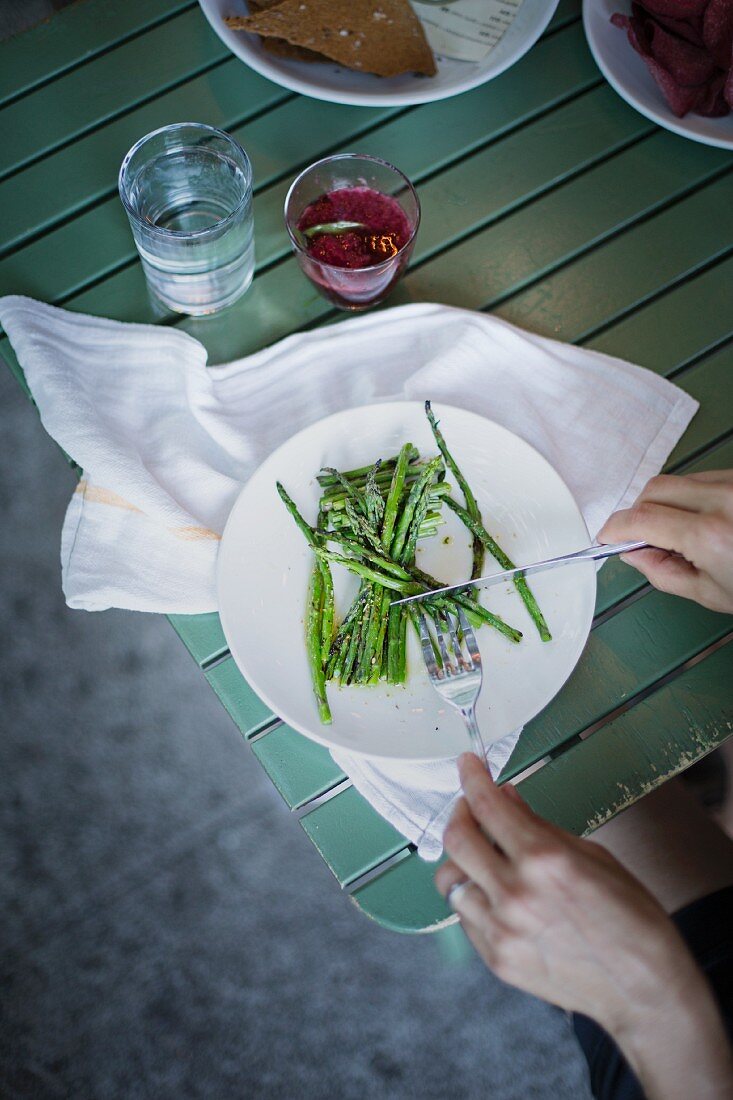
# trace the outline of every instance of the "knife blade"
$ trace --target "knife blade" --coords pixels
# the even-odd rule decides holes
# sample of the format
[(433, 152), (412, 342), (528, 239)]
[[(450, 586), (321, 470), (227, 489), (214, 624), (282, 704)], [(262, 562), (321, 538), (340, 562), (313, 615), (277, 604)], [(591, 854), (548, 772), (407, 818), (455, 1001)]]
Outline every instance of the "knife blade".
[(436, 595), (464, 590), (471, 587), (488, 587), (511, 580), (520, 575), (526, 576), (534, 573), (564, 566), (581, 561), (595, 561), (649, 547), (649, 543), (641, 541), (632, 541), (616, 544), (595, 544), (577, 551), (567, 554), (462, 582), (448, 585), (392, 601), (391, 606), (417, 601)]

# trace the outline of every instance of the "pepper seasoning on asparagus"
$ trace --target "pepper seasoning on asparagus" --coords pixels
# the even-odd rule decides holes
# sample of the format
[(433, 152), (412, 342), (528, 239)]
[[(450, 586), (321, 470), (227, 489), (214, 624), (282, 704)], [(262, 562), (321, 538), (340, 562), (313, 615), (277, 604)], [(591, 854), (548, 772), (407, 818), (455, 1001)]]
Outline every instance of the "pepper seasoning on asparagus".
[[(314, 554), (306, 615), (306, 648), (318, 713), (323, 724), (332, 721), (325, 683), (373, 685), (383, 678), (393, 684), (404, 683), (406, 676), (406, 638), (408, 621), (417, 622), (413, 606), (391, 606), (395, 596), (428, 593), (442, 583), (416, 566), (417, 541), (433, 537), (443, 520), (441, 509), (446, 502), (472, 534), (473, 577), (480, 573), (485, 549), (506, 569), (513, 565), (484, 527), (476, 499), (447, 446), (428, 402), (425, 410), (440, 454), (423, 460), (414, 444), (405, 443), (398, 454), (365, 467), (345, 472), (326, 467), (316, 476), (322, 491), (315, 526), (310, 526), (280, 482), (276, 484), (280, 497)], [(429, 616), (462, 608), (474, 626), (488, 625), (516, 644), (523, 635), (465, 593), (432, 597), (427, 594), (423, 607)], [(336, 620), (332, 566), (346, 569), (360, 580), (358, 591), (339, 625)], [(517, 578), (516, 585), (544, 641), (550, 638), (548, 627), (524, 578)], [(453, 498), (445, 474), (450, 471), (465, 499), (465, 508)]]
[[(425, 401), (425, 411), (437, 444), (448, 468), (454, 476), (466, 502), (466, 508), (470, 516), (480, 523), (481, 513), (473, 493), (452, 455), (448, 449), (435, 417), (432, 411), (430, 399)], [(485, 556), (483, 542), (474, 534), (473, 543), (472, 580), (482, 575)]]
[[(425, 410), (437, 443), (447, 465), (463, 493), (467, 505), (463, 509), (450, 495), (445, 499), (449, 507), (456, 513), (473, 536), (473, 553), (472, 580), (482, 575), (484, 556), (483, 552), (486, 548), (503, 569), (507, 570), (515, 568), (514, 564), (483, 526), (480, 510), (470, 487), (448, 449), (428, 400), (425, 404)], [(513, 581), (534, 623), (543, 642), (550, 641), (552, 636), (535, 598), (524, 577), (520, 576)]]
[[(475, 537), (479, 539), (503, 570), (509, 570), (515, 568), (514, 564), (483, 526), (480, 520), (476, 520), (452, 498), (448, 497), (446, 501), (448, 505), (459, 517)], [(514, 578), (514, 584), (522, 599), (534, 623), (543, 642), (550, 641), (552, 637), (549, 628), (536, 600), (524, 576), (520, 575)]]

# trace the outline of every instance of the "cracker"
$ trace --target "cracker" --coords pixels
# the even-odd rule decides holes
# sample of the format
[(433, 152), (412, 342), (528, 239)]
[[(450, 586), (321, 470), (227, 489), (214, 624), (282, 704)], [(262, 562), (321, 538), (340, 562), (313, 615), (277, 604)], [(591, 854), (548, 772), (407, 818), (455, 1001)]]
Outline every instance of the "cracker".
[[(289, 43), (283, 39), (271, 37), (261, 39), (263, 47), (266, 51), (276, 56), (297, 60), (322, 62), (329, 60), (318, 53)], [(251, 15), (266, 11), (280, 4), (283, 0), (247, 0), (247, 5)], [(225, 23), (233, 29), (240, 29), (239, 25), (242, 17), (225, 17)]]
[[(328, 60), (325, 56), (289, 43), (283, 39), (273, 38), (261, 38), (263, 48), (268, 52), (276, 56), (297, 60), (322, 62)], [(247, 0), (247, 4), (250, 14), (257, 14), (275, 7), (280, 4), (283, 0)], [(233, 29), (239, 29), (240, 17), (225, 17), (225, 23)]]
[(348, 68), (381, 76), (392, 76), (409, 71), (431, 76), (436, 74), (435, 60), (420, 21), (407, 0), (283, 0), (247, 17), (227, 18), (227, 24), (232, 28), (258, 34), (264, 39), (279, 39), (322, 55)]
[(314, 62), (326, 62), (330, 59), (325, 56), (314, 51), (292, 44), (284, 39), (272, 37), (261, 38), (263, 49), (274, 55), (290, 59)]

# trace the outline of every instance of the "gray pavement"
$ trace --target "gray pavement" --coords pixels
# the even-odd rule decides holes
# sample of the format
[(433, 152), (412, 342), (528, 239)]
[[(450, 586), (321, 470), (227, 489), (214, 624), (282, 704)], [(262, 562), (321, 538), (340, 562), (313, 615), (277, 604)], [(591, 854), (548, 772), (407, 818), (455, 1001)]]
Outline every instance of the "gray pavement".
[(5, 457), (0, 470), (0, 617), (3, 641), (0, 688), (0, 1097), (87, 1100), (275, 1100), (280, 1098), (528, 1100), (589, 1099), (584, 1066), (563, 1014), (496, 981), (458, 937), (405, 937), (386, 932), (362, 917), (344, 897), (166, 622), (157, 617), (117, 612), (89, 614), (67, 610), (61, 595), (57, 542), (73, 477), (4, 366), (0, 365), (0, 416)]

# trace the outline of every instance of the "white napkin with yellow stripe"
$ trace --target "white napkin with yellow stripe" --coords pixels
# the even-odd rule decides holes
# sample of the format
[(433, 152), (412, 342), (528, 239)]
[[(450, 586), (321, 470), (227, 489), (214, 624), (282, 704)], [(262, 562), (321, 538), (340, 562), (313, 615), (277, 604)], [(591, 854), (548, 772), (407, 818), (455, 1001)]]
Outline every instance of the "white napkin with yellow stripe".
[[(62, 587), (69, 606), (93, 611), (114, 607), (166, 613), (193, 614), (217, 610), (216, 561), (220, 536), (241, 486), (269, 453), (300, 429), (335, 411), (380, 400), (425, 399), (466, 407), (499, 422), (534, 445), (560, 473), (572, 491), (593, 537), (613, 510), (631, 503), (649, 477), (658, 472), (695, 412), (697, 402), (657, 375), (611, 357), (531, 335), (492, 316), (433, 304), (415, 304), (349, 319), (340, 324), (290, 337), (245, 359), (209, 368), (202, 344), (174, 327), (126, 324), (65, 311), (19, 296), (0, 297), (0, 319), (25, 374), (47, 431), (84, 470), (64, 520), (61, 541)], [(458, 784), (454, 763), (421, 764), (376, 760), (341, 752), (333, 756), (372, 805), (429, 858), (440, 855), (443, 827)], [(518, 732), (491, 747), (490, 761), (495, 772), (502, 767), (516, 743)]]

